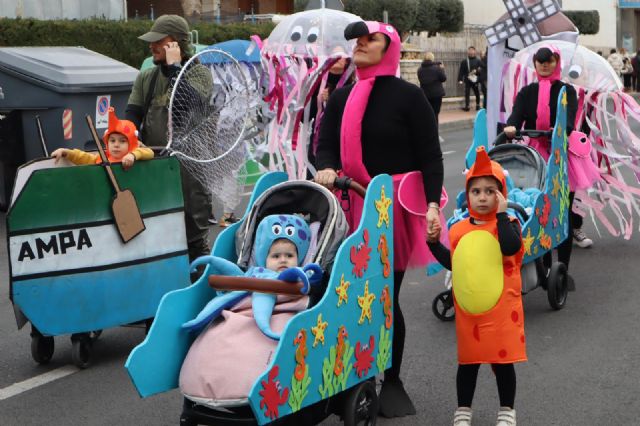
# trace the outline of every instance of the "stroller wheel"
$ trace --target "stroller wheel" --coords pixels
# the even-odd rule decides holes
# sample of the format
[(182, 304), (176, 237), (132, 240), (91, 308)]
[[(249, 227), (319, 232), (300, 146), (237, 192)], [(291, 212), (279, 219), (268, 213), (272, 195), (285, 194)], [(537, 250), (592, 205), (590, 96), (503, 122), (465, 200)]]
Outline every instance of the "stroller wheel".
[(560, 310), (565, 306), (568, 289), (568, 276), (566, 266), (560, 262), (555, 262), (551, 267), (547, 282), (547, 295), (550, 306), (555, 310)]
[(78, 368), (83, 369), (87, 368), (89, 366), (92, 341), (89, 333), (81, 333), (83, 334), (72, 335), (72, 361)]
[(371, 379), (363, 382), (355, 386), (349, 393), (344, 405), (343, 420), (345, 426), (354, 426), (359, 425), (372, 426), (376, 424), (378, 409), (378, 396), (376, 390), (375, 382)]
[(31, 345), (31, 353), (32, 357), (37, 363), (42, 364), (47, 364), (51, 359), (53, 355), (55, 346), (54, 342), (54, 338), (51, 336), (43, 336), (39, 334), (32, 336)]
[(453, 301), (452, 290), (447, 290), (438, 294), (434, 299), (432, 305), (432, 310), (435, 316), (442, 321), (453, 321), (455, 318), (455, 310)]

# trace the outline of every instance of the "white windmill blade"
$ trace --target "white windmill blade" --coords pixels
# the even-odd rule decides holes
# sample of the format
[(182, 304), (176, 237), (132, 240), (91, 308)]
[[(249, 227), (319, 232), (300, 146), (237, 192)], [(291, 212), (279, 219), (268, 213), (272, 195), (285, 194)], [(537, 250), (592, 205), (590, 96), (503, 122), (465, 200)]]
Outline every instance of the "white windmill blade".
[(536, 24), (559, 12), (560, 8), (556, 0), (543, 0), (531, 6), (527, 6), (526, 0), (503, 0), (510, 17), (487, 28), (485, 32), (489, 45), (493, 46), (510, 38), (517, 35), (521, 38), (524, 46), (528, 46), (541, 40), (541, 35)]

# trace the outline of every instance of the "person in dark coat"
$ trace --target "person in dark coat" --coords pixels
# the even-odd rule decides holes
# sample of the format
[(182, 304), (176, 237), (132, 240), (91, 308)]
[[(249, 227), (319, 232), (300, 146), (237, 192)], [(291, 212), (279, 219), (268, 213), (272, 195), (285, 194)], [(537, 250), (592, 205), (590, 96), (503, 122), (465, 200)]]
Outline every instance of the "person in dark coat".
[(440, 62), (434, 62), (435, 58), (434, 54), (428, 51), (425, 55), (425, 59), (422, 64), (417, 73), (421, 88), (425, 94), (429, 103), (430, 103), (436, 117), (436, 122), (438, 122), (438, 118), (442, 103), (442, 100), (445, 95), (445, 90), (443, 84), (446, 80), (446, 76), (444, 70), (444, 65)]
[(639, 82), (640, 82), (639, 74), (640, 70), (640, 49), (638, 49), (637, 54), (632, 58), (631, 59), (631, 64), (633, 69), (632, 76), (632, 90), (639, 91), (640, 91), (638, 86), (640, 86)]
[(471, 46), (468, 49), (468, 56), (465, 60), (461, 61), (458, 76), (458, 84), (465, 84), (465, 105), (464, 110), (469, 112), (470, 96), (470, 91), (473, 90), (476, 101), (476, 110), (480, 110), (480, 95), (478, 85), (479, 76), (481, 65), (480, 59), (476, 55), (476, 51), (475, 47)]
[(481, 66), (479, 73), (479, 82), (482, 93), (483, 99), (483, 108), (486, 109), (487, 107), (487, 85), (488, 63), (488, 52), (489, 51), (485, 50), (482, 55), (480, 60)]

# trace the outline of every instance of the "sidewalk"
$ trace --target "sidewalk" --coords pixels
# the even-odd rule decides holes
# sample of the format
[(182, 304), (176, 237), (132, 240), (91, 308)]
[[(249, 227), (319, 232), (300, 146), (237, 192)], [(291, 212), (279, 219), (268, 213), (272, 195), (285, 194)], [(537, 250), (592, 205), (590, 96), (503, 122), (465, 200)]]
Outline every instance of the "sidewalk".
[(467, 112), (460, 109), (442, 110), (439, 115), (439, 130), (441, 133), (458, 130), (469, 129), (473, 128), (473, 125), (475, 118), (477, 112), (473, 109)]

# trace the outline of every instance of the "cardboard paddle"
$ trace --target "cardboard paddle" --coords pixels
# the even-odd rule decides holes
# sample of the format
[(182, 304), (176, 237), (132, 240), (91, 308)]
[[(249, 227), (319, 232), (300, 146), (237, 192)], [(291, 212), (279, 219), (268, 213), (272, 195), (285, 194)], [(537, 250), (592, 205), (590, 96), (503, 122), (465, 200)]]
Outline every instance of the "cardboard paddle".
[(145, 226), (140, 214), (134, 195), (129, 189), (121, 190), (111, 168), (111, 164), (108, 161), (93, 123), (91, 116), (86, 115), (86, 119), (95, 143), (98, 148), (103, 164), (105, 167), (109, 178), (116, 192), (112, 202), (112, 210), (116, 226), (123, 242), (126, 243), (145, 230)]

